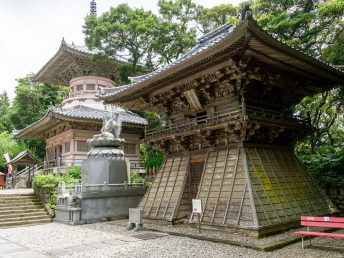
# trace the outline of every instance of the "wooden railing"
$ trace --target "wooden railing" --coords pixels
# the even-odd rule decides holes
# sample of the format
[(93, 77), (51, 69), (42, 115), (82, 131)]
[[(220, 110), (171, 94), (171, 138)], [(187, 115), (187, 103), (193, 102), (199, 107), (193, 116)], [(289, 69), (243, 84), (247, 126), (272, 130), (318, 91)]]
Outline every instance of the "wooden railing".
[(194, 129), (203, 128), (207, 126), (227, 121), (238, 120), (239, 118), (246, 119), (254, 118), (258, 120), (267, 120), (272, 122), (277, 121), (283, 121), (287, 122), (296, 123), (294, 122), (305, 124), (305, 122), (296, 116), (285, 114), (281, 112), (257, 107), (249, 106), (245, 105), (245, 106), (240, 105), (223, 111), (221, 111), (206, 114), (202, 116), (198, 116), (190, 119), (186, 118), (182, 121), (178, 121), (174, 123), (172, 123), (161, 129), (155, 130), (146, 131), (145, 136), (147, 138), (159, 135), (162, 135), (170, 133), (176, 133), (190, 129)]
[(272, 120), (294, 121), (303, 122), (299, 117), (293, 115), (285, 114), (281, 112), (257, 107), (250, 106), (246, 106), (246, 112), (248, 116), (248, 117), (253, 118), (263, 119)]
[(241, 104), (240, 106), (234, 107), (226, 110), (209, 113), (205, 115), (187, 119), (185, 121), (177, 122), (171, 124), (162, 129), (146, 131), (146, 137), (150, 137), (155, 135), (160, 134), (176, 131), (180, 131), (185, 130), (191, 128), (198, 128), (203, 127), (210, 124), (214, 124), (226, 121), (233, 119), (237, 119), (242, 116)]

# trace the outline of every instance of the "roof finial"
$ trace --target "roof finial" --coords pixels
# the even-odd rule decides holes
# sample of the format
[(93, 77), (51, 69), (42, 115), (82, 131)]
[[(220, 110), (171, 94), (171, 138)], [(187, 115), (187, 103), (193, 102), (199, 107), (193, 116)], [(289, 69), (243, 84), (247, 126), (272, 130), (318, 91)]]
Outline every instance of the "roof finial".
[(93, 15), (97, 15), (97, 11), (96, 2), (97, 1), (93, 0), (90, 2), (90, 14)]
[(244, 2), (243, 4), (243, 8), (241, 12), (241, 21), (245, 21), (246, 20), (250, 17), (252, 17), (252, 11), (249, 6), (249, 2)]
[(66, 43), (64, 37), (62, 37), (61, 44), (64, 45)]

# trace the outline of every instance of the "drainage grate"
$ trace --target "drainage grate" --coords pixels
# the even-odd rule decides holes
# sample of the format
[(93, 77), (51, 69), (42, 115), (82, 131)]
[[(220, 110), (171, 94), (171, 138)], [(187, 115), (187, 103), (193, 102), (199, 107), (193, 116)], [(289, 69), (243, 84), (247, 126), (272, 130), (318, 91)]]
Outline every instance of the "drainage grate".
[(146, 240), (153, 239), (165, 236), (168, 234), (155, 233), (151, 232), (148, 233), (144, 233), (132, 235), (132, 237), (137, 238), (142, 240)]

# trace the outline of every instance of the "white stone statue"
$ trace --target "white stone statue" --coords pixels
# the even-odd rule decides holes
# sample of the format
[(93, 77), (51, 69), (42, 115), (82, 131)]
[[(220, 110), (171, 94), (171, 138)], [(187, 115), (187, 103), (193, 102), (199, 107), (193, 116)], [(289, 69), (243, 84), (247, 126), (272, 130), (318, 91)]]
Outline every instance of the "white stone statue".
[(116, 139), (120, 138), (121, 130), (122, 126), (120, 114), (117, 107), (116, 106), (112, 106), (111, 108), (111, 112), (104, 117), (103, 122), (103, 126), (101, 130), (101, 136), (104, 138), (112, 138)]

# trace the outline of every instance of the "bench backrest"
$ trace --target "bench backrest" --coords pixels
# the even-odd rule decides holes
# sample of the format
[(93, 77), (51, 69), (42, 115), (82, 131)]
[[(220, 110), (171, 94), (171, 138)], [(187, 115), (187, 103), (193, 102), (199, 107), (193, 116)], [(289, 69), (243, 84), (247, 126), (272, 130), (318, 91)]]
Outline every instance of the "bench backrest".
[(344, 218), (334, 217), (321, 217), (305, 216), (301, 216), (301, 225), (304, 226), (317, 227), (336, 228), (344, 228)]

